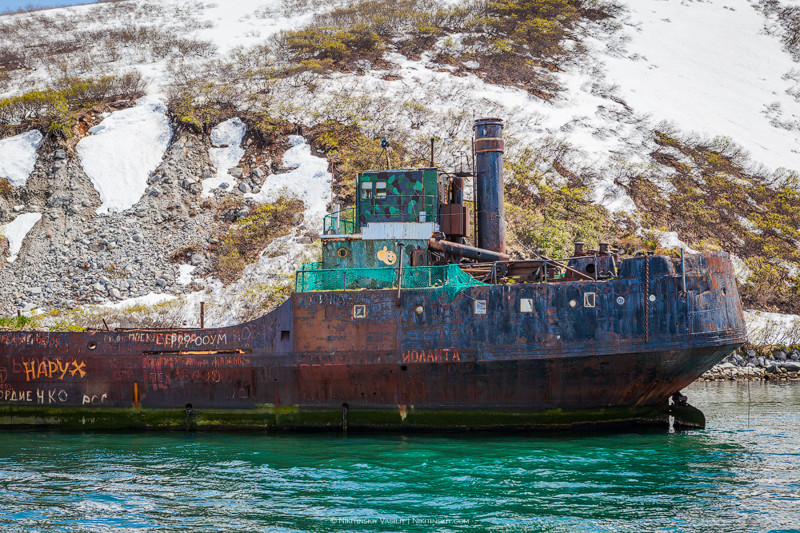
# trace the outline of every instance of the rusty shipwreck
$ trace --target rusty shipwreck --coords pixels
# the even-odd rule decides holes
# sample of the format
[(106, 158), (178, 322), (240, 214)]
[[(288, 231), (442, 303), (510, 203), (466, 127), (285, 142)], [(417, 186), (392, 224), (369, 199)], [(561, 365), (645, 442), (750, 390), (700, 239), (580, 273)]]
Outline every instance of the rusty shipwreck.
[(732, 264), (725, 252), (668, 257), (645, 254), (623, 259), (605, 243), (592, 251), (577, 243), (573, 258), (513, 260), (506, 254), (502, 170), (502, 120), (485, 118), (475, 123), (474, 159), (476, 239), (468, 246), (473, 216), (463, 200), (464, 175), (449, 174), (436, 168), (370, 171), (358, 175), (356, 206), (327, 216), (322, 236), (322, 262), (304, 265), (296, 274), (296, 292), (275, 310), (251, 322), (218, 329), (135, 330), (68, 332), (0, 331), (0, 426), (81, 429), (437, 430), (456, 429), (521, 430), (645, 426), (704, 427), (703, 414), (687, 404), (679, 392), (747, 339)]

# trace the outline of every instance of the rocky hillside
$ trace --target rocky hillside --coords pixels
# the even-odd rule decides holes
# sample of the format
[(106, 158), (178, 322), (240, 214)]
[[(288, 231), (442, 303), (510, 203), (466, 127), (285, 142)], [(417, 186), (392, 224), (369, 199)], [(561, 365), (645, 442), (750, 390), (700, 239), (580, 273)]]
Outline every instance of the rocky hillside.
[(800, 343), (793, 314), (800, 314), (800, 199), (797, 179), (800, 162), (799, 7), (777, 0), (683, 2), (587, 0), (460, 1), (400, 0), (394, 2), (291, 0), (205, 2), (198, 0), (119, 0), (109, 3), (0, 15), (0, 311), (0, 316), (31, 315), (38, 326), (67, 328), (126, 323), (196, 324), (199, 301), (207, 301), (208, 324), (226, 324), (254, 316), (275, 305), (291, 290), (293, 267), (318, 253), (312, 240), (330, 203), (350, 204), (354, 172), (377, 164), (381, 137), (391, 139), (391, 165), (414, 165), (427, 161), (431, 137), (436, 138), (436, 163), (451, 168), (466, 164), (473, 118), (496, 115), (506, 121), (507, 212), (512, 249), (521, 256), (536, 250), (565, 255), (573, 240), (611, 240), (628, 253), (646, 249), (726, 249), (735, 253), (743, 298), (755, 331), (774, 332), (764, 343)]

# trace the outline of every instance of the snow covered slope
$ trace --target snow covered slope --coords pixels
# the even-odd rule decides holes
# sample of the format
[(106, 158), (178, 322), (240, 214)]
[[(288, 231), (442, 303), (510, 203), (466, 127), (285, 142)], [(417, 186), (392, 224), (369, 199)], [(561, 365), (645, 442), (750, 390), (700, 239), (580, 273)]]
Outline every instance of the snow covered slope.
[(210, 197), (212, 189), (218, 188), (224, 184), (224, 188), (233, 188), (235, 180), (229, 171), (238, 165), (245, 151), (241, 146), (242, 141), (246, 133), (246, 126), (237, 116), (219, 124), (210, 132), (210, 140), (212, 147), (209, 151), (211, 162), (216, 166), (216, 177), (203, 179), (203, 197)]
[(24, 186), (36, 162), (37, 151), (43, 140), (43, 135), (37, 129), (22, 134), (0, 140), (0, 178), (5, 178), (14, 186)]
[(291, 147), (285, 153), (283, 159), (283, 165), (290, 170), (284, 173), (273, 175), (267, 178), (260, 192), (256, 194), (246, 194), (245, 196), (261, 202), (275, 202), (282, 196), (301, 199), (306, 206), (305, 217), (306, 226), (321, 228), (331, 194), (331, 175), (328, 171), (328, 163), (326, 159), (312, 155), (310, 146), (302, 136), (293, 135), (288, 138)]
[[(711, 0), (700, 2), (658, 1), (631, 1), (624, 31), (630, 40), (623, 49), (606, 53), (604, 59), (608, 81), (619, 87), (618, 92), (625, 102), (639, 113), (650, 115), (654, 121), (670, 120), (681, 128), (707, 137), (726, 136), (746, 147), (755, 160), (772, 168), (800, 169), (800, 107), (797, 100), (797, 65), (775, 37), (764, 32), (765, 21), (753, 8), (753, 3), (745, 1)], [(606, 43), (597, 42), (599, 49)]]
[(12, 221), (7, 224), (0, 226), (0, 235), (4, 236), (9, 241), (9, 255), (7, 259), (10, 263), (15, 261), (25, 239), (30, 231), (41, 219), (42, 215), (38, 213), (27, 213), (16, 216)]
[(155, 99), (145, 99), (135, 107), (112, 113), (99, 124), (88, 131), (89, 135), (80, 141), (76, 148), (84, 169), (100, 195), (103, 204), (97, 209), (97, 214), (106, 214), (109, 210), (124, 211), (137, 203), (145, 191), (149, 174), (160, 164), (171, 139), (171, 131), (164, 104)]

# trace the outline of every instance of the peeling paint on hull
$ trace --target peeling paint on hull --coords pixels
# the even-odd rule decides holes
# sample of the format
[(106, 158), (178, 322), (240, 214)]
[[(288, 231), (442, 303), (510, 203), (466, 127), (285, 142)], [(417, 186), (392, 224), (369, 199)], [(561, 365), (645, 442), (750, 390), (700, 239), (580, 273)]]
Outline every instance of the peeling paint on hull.
[[(65, 429), (95, 429), (418, 430), (528, 430), (666, 424), (669, 398), (746, 340), (746, 332), (731, 266), (726, 254), (703, 254), (687, 258), (687, 295), (681, 294), (681, 280), (674, 261), (659, 257), (629, 259), (616, 280), (468, 287), (450, 301), (431, 290), (404, 291), (398, 306), (396, 290), (339, 291), (295, 294), (276, 310), (252, 322), (220, 329), (70, 333), (0, 332), (0, 427), (50, 426)], [(571, 300), (583, 304), (585, 292), (594, 293), (596, 306), (570, 305)], [(523, 313), (519, 304), (523, 298), (532, 301)], [(485, 313), (477, 313), (477, 301), (483, 301)]]

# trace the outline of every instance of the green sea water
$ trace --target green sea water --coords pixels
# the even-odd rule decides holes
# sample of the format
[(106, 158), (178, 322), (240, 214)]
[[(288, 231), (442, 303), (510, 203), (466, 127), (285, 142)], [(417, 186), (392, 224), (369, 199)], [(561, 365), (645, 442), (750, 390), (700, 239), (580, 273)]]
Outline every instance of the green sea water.
[(448, 435), (77, 434), (48, 432), (0, 432), (0, 531), (472, 531), (800, 531), (800, 385), (698, 383), (683, 392), (708, 418), (708, 430), (683, 433), (568, 434), (540, 436)]

